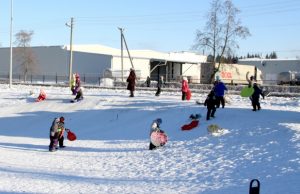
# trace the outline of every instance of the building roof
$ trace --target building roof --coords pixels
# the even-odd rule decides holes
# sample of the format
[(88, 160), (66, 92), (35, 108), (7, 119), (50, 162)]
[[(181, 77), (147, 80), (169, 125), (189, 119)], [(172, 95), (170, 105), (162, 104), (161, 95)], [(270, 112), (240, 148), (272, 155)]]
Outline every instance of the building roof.
[(257, 58), (246, 58), (244, 59), (239, 59), (239, 61), (300, 61), (300, 59), (294, 58), (285, 58), (287, 59), (283, 58), (273, 59)]
[[(186, 63), (201, 63), (206, 62), (207, 56), (202, 55), (192, 52), (188, 52), (184, 51), (180, 52), (169, 52), (169, 53), (150, 50), (130, 50), (130, 56), (134, 58), (138, 58), (153, 59), (159, 60), (170, 61)], [(120, 49), (118, 49), (110, 47), (97, 44), (98, 45), (73, 45), (73, 51), (86, 52), (91, 53), (95, 53), (114, 56), (116, 57), (120, 57), (121, 53)], [(124, 47), (123, 54), (124, 57), (128, 57), (128, 53)], [(70, 46), (66, 45), (62, 48), (70, 51)]]

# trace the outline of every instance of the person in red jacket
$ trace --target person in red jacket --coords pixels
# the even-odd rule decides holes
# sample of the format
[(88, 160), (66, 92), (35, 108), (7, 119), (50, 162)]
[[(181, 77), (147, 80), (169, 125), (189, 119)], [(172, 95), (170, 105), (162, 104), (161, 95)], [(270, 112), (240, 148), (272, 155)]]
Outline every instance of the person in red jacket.
[(40, 93), (37, 99), (36, 98), (36, 102), (38, 102), (42, 101), (46, 99), (46, 94), (44, 90), (42, 89), (41, 88)]
[(186, 100), (187, 94), (189, 90), (189, 88), (188, 81), (186, 77), (183, 77), (182, 84), (182, 100)]

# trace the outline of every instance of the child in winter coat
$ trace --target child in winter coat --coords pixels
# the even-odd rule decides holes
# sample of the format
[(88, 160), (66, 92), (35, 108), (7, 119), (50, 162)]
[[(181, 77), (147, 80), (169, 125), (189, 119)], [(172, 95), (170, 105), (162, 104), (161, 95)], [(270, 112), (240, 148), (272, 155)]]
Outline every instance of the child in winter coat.
[(72, 87), (71, 85), (71, 88), (73, 95), (76, 95), (78, 92), (81, 86), (81, 84), (80, 77), (78, 73), (76, 73), (75, 76), (75, 85), (74, 82)]
[(42, 89), (41, 88), (40, 93), (37, 99), (36, 98), (36, 102), (38, 102), (42, 101), (46, 99), (46, 94), (44, 90)]
[(83, 87), (80, 87), (78, 91), (74, 100), (72, 101), (76, 102), (74, 101), (79, 101), (83, 99)]
[(50, 128), (50, 140), (49, 151), (53, 152), (56, 151), (56, 147), (57, 147), (59, 141), (59, 145), (61, 148), (66, 147), (63, 144), (64, 138), (63, 136), (65, 128), (64, 127), (64, 117), (59, 117), (61, 118), (56, 118), (54, 119)]
[(186, 100), (187, 94), (189, 90), (189, 88), (188, 81), (186, 77), (183, 77), (182, 84), (182, 99), (183, 101)]
[(210, 117), (214, 117), (213, 118), (215, 117), (216, 107), (216, 99), (215, 94), (213, 90), (211, 90), (206, 99), (204, 103), (204, 106), (207, 106), (207, 113), (206, 120), (210, 120)]
[(264, 94), (263, 94), (261, 89), (258, 87), (257, 83), (254, 83), (253, 86), (254, 92), (250, 98), (252, 103), (253, 109), (253, 111), (260, 110), (261, 108), (259, 100), (260, 96), (260, 94), (263, 98), (264, 100)]
[[(152, 124), (151, 123), (150, 136), (151, 138), (152, 133), (157, 132), (165, 133), (164, 132), (164, 131), (160, 129), (160, 124), (162, 123), (162, 119), (158, 118), (159, 119), (154, 120)], [(165, 144), (162, 144), (158, 146), (154, 145), (150, 140), (149, 150), (152, 150), (164, 145)]]

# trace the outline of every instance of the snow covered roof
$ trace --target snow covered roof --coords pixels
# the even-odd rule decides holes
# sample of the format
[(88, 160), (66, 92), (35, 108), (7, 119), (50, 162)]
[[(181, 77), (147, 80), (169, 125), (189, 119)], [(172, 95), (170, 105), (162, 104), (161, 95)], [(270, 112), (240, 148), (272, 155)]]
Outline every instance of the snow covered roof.
[(296, 60), (300, 61), (300, 59), (294, 58), (288, 58), (284, 59), (286, 58), (272, 59), (258, 58), (246, 58), (244, 59), (239, 59), (239, 61), (298, 61)]
[[(136, 58), (141, 58), (156, 59), (168, 61), (173, 61), (185, 63), (199, 63), (206, 62), (207, 56), (202, 55), (192, 52), (185, 52), (187, 51), (179, 52), (169, 52), (169, 53), (150, 50), (129, 50), (131, 57)], [(73, 51), (85, 52), (102, 54), (109, 55), (117, 57), (121, 57), (121, 53), (120, 49), (118, 49), (110, 47), (97, 44), (98, 45), (73, 45)], [(128, 57), (127, 51), (125, 50), (124, 49), (123, 54), (124, 57)], [(66, 44), (63, 48), (70, 51), (70, 47)]]

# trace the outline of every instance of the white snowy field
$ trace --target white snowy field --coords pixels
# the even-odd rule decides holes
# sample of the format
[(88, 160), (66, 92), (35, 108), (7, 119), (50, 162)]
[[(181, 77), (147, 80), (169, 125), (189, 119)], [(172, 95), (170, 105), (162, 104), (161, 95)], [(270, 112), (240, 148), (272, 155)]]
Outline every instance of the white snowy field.
[[(206, 107), (195, 104), (195, 100), (204, 101), (207, 94), (194, 94), (191, 101), (181, 101), (181, 92), (168, 93), (163, 91), (160, 97), (155, 97), (152, 91), (137, 91), (135, 98), (130, 98), (127, 90), (84, 89), (84, 100), (78, 103), (68, 103), (73, 97), (68, 88), (58, 87), (43, 87), (48, 96), (47, 100), (38, 103), (34, 101), (41, 87), (15, 85), (10, 89), (5, 85), (0, 85), (0, 193), (72, 193), (129, 194), (138, 193), (197, 194), (248, 194), (250, 180), (257, 179), (261, 182), (260, 194), (300, 194), (300, 98), (268, 97), (261, 101), (262, 110), (253, 113), (249, 99), (233, 95), (227, 97), (231, 100), (224, 109), (217, 109), (216, 118), (209, 121), (205, 121)], [(65, 116), (65, 126), (75, 132), (78, 139), (72, 142), (65, 140), (66, 148), (53, 152), (48, 152), (49, 138), (49, 129), (53, 119), (60, 116)], [(165, 147), (152, 151), (148, 150), (150, 123), (157, 118), (162, 118), (163, 122), (161, 128), (167, 132), (169, 140)], [(189, 114), (201, 113), (200, 126), (190, 131), (181, 131), (180, 127), (189, 122)], [(216, 124), (225, 129), (223, 134), (215, 136), (206, 132), (209, 124)]]

